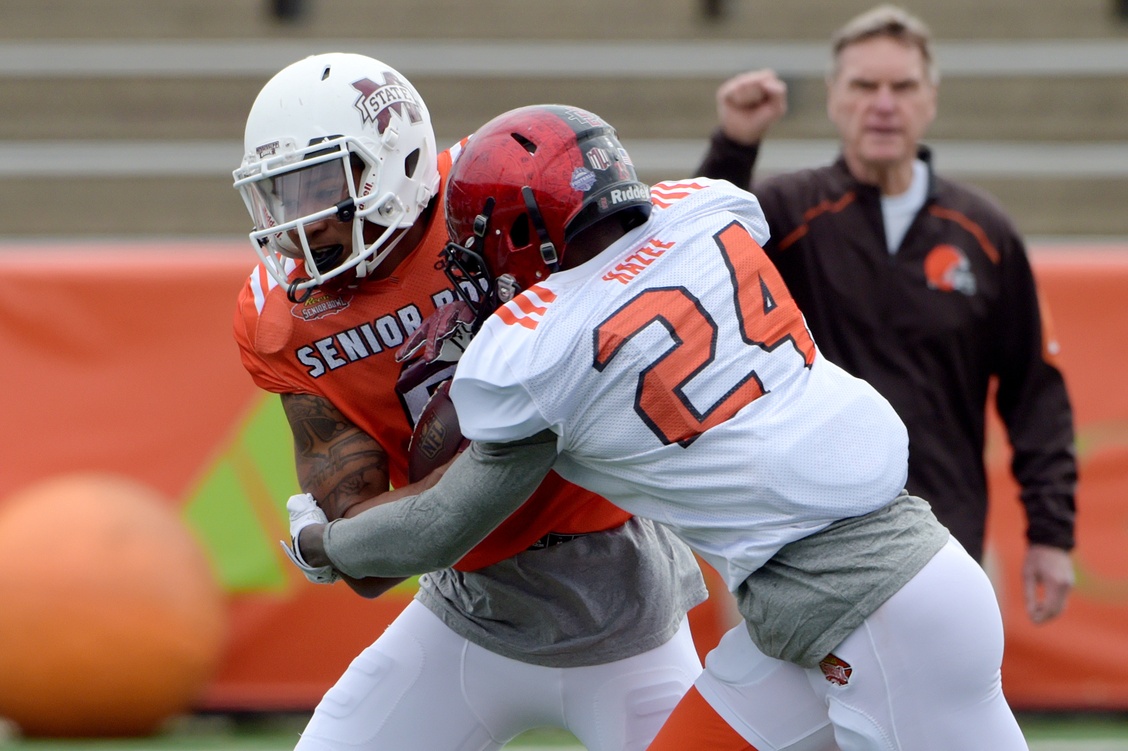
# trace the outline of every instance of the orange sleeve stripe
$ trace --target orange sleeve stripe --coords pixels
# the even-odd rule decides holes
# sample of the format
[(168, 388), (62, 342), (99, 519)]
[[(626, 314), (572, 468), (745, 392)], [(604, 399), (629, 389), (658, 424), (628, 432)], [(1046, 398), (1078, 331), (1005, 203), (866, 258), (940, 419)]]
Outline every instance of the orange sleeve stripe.
[(934, 216), (954, 222), (974, 236), (983, 251), (994, 264), (998, 264), (1000, 260), (1000, 255), (997, 249), (990, 240), (981, 226), (962, 213), (954, 210), (938, 206), (931, 206), (928, 211)]
[(855, 201), (856, 193), (851, 190), (835, 201), (823, 201), (805, 212), (803, 216), (804, 222), (781, 240), (779, 244), (779, 250), (786, 250), (808, 234), (810, 221), (825, 213), (838, 213)]
[(539, 284), (535, 284), (530, 287), (528, 291), (536, 294), (539, 299), (546, 303), (552, 303), (556, 298), (556, 294), (549, 289)]
[(546, 312), (546, 307), (534, 303), (528, 295), (523, 294), (516, 297), (512, 302), (523, 312), (527, 314), (542, 314)]
[(661, 182), (651, 187), (651, 200), (657, 206), (664, 209), (669, 207), (674, 201), (684, 198), (692, 193), (705, 187), (695, 182)]
[(525, 315), (518, 317), (510, 310), (508, 304), (497, 309), (496, 314), (505, 325), (520, 325), (529, 329), (535, 329), (537, 326), (537, 322)]

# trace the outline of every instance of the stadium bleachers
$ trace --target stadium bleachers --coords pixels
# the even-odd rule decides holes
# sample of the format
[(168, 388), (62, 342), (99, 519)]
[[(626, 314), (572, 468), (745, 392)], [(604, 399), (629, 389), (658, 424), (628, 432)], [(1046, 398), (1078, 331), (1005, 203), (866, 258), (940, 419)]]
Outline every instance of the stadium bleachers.
[[(8, 115), (0, 120), (0, 238), (236, 237), (248, 229), (245, 212), (229, 181), (240, 157), (243, 120), (256, 93), (273, 71), (305, 54), (335, 49), (360, 51), (380, 57), (409, 76), (427, 100), (443, 146), (504, 109), (534, 102), (569, 102), (592, 109), (616, 125), (646, 180), (688, 176), (696, 165), (714, 121), (713, 90), (722, 79), (745, 68), (774, 66), (790, 84), (790, 111), (764, 150), (764, 169), (785, 169), (823, 161), (834, 151), (834, 134), (825, 117), (821, 76), (827, 59), (826, 40), (836, 25), (871, 2), (839, 0), (831, 14), (820, 0), (768, 3), (749, 0), (544, 1), (478, 0), (305, 0), (300, 18), (285, 23), (272, 14), (269, 0), (201, 0), (153, 3), (146, 0), (7, 0), (0, 32), (0, 98)], [(932, 25), (942, 72), (941, 109), (931, 134), (940, 170), (981, 185), (997, 195), (1029, 237), (1128, 238), (1128, 45), (1128, 20), (1119, 18), (1115, 0), (930, 0), (905, 4)]]

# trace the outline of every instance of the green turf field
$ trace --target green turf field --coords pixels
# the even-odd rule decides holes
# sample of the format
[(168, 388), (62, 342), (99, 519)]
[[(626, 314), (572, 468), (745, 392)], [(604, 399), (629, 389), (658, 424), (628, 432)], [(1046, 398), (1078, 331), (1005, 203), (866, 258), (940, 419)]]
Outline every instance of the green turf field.
[[(200, 716), (173, 723), (167, 731), (155, 737), (143, 739), (73, 740), (20, 739), (9, 733), (0, 738), (0, 751), (283, 751), (292, 748), (304, 721), (300, 715), (255, 715), (238, 717), (224, 716)], [(1019, 717), (1033, 751), (1128, 751), (1128, 713), (1118, 714), (1025, 714)], [(506, 747), (515, 751), (583, 751), (572, 737), (559, 731), (537, 731), (526, 734)]]

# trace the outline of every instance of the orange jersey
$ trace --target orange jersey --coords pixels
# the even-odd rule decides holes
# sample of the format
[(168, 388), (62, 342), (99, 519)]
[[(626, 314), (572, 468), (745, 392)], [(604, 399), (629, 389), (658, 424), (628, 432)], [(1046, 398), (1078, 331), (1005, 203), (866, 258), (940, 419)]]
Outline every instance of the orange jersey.
[[(323, 397), (377, 441), (387, 453), (390, 479), (394, 486), (407, 484), (407, 450), (413, 424), (428, 396), (423, 392), (401, 396), (394, 388), (402, 368), (393, 355), (411, 332), (438, 307), (456, 298), (451, 283), (436, 263), (447, 239), (443, 218), (442, 187), (438, 203), (420, 246), (386, 279), (365, 281), (361, 285), (336, 292), (318, 290), (302, 303), (294, 304), (261, 263), (254, 269), (239, 295), (233, 328), (244, 365), (259, 388), (279, 394), (310, 394)], [(606, 530), (624, 523), (630, 516), (598, 496), (569, 483), (552, 472), (531, 498), (455, 566), (461, 570), (474, 570), (520, 553), (549, 532), (569, 534)], [(444, 184), (452, 162), (450, 150), (439, 156), (439, 169)]]

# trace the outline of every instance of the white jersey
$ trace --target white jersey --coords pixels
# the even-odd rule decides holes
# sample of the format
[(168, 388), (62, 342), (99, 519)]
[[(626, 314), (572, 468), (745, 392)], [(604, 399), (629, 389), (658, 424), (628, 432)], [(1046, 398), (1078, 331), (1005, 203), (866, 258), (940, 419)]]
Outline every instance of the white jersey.
[(666, 524), (721, 573), (732, 590), (788, 543), (812, 535), (838, 519), (866, 514), (890, 503), (906, 483), (908, 442), (905, 427), (887, 402), (873, 389), (820, 356), (782, 280), (761, 249), (769, 234), (756, 198), (726, 182), (699, 179), (653, 186), (651, 219), (583, 265), (553, 274), (502, 307), (488, 320), (462, 357), (451, 390), (464, 435), (475, 440), (510, 441), (550, 429), (559, 436), (556, 470), (567, 479), (600, 494), (630, 512)]

